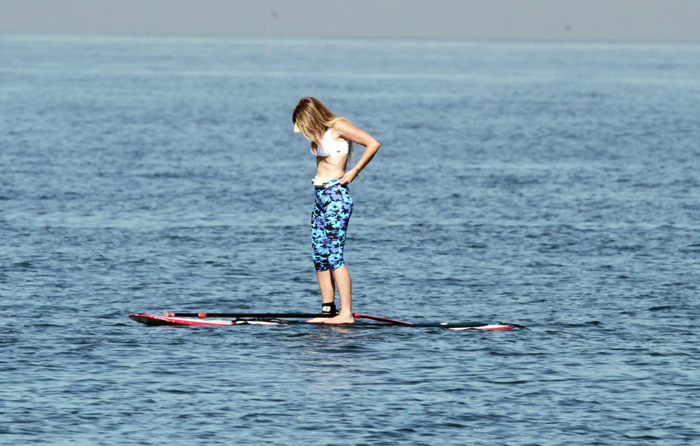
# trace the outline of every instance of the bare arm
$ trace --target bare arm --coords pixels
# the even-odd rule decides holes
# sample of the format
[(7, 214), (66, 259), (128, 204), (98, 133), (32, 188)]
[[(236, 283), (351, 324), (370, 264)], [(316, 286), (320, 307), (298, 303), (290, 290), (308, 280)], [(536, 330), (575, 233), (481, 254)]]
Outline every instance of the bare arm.
[(341, 180), (341, 184), (347, 184), (351, 183), (362, 169), (367, 166), (381, 146), (380, 142), (370, 135), (356, 126), (346, 121), (341, 120), (334, 124), (332, 130), (337, 136), (361, 145), (365, 147), (363, 155), (354, 167), (345, 173)]

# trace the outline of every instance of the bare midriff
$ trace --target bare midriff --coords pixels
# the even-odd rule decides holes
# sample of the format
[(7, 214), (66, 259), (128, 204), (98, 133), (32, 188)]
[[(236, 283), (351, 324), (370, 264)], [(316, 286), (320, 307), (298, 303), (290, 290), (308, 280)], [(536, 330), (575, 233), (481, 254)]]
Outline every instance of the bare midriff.
[(326, 157), (316, 157), (317, 167), (316, 178), (328, 178), (326, 179), (340, 178), (345, 174), (348, 158), (348, 154), (339, 154)]

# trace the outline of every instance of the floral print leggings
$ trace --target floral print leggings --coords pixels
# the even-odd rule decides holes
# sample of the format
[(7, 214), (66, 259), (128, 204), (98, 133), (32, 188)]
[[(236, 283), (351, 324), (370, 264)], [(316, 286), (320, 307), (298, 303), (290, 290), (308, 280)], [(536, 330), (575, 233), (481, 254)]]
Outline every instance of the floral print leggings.
[(349, 220), (353, 210), (353, 201), (349, 189), (339, 183), (339, 179), (335, 179), (326, 183), (321, 187), (316, 187), (316, 197), (311, 219), (312, 256), (316, 271), (334, 270), (345, 265), (343, 252)]

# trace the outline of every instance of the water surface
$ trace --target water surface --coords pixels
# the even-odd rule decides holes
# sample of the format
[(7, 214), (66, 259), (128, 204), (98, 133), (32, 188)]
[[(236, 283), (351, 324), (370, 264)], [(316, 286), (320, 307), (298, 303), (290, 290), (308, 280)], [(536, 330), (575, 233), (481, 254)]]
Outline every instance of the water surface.
[[(0, 442), (8, 444), (375, 444), (557, 445), (562, 444), (693, 444), (699, 441), (698, 284), (700, 277), (700, 210), (697, 105), (700, 101), (700, 47), (693, 45), (523, 44), (437, 41), (178, 39), (31, 37), (0, 37), (0, 244), (0, 377)], [(129, 312), (196, 311), (316, 311), (319, 301), (310, 254), (309, 230), (314, 164), (306, 143), (291, 131), (291, 112), (300, 96), (316, 96), (382, 141), (382, 150), (351, 186), (355, 201), (347, 248), (357, 311), (410, 320), (502, 320), (527, 325), (527, 330), (487, 333), (405, 329), (354, 329), (311, 327), (149, 328), (128, 320)]]

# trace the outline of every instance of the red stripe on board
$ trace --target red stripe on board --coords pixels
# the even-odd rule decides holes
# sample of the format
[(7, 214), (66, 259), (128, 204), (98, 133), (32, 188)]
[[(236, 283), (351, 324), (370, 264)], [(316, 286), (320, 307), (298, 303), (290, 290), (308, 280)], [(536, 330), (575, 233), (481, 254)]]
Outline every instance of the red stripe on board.
[(175, 325), (203, 326), (223, 326), (232, 325), (231, 321), (221, 321), (217, 322), (207, 321), (201, 321), (192, 319), (176, 318), (157, 316), (150, 315), (144, 314), (135, 314), (134, 316), (139, 318), (148, 319), (159, 322), (164, 323)]
[(503, 326), (487, 327), (474, 327), (481, 330), (508, 330), (516, 328), (512, 325), (501, 325)]

